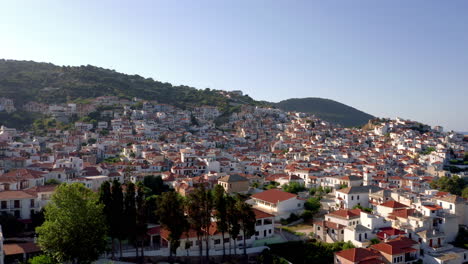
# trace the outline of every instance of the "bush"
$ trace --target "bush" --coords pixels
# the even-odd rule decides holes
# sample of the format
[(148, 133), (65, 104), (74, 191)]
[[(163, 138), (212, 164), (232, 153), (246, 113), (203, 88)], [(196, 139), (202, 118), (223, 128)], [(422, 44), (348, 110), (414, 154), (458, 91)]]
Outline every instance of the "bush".
[(309, 210), (305, 210), (301, 215), (301, 218), (305, 221), (312, 219), (314, 214), (313, 213), (313, 212)]

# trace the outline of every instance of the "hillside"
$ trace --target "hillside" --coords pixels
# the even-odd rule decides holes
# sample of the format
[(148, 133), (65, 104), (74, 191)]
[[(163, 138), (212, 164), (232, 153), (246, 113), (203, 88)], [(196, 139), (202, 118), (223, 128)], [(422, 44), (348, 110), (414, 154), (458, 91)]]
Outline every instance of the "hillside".
[(186, 86), (174, 86), (169, 83), (158, 82), (150, 78), (145, 78), (138, 75), (128, 75), (111, 70), (88, 65), (76, 67), (64, 66), (58, 66), (48, 63), (40, 63), (29, 61), (0, 60), (0, 96), (14, 99), (15, 105), (19, 106), (28, 101), (35, 101), (45, 103), (62, 103), (108, 95), (112, 95), (129, 99), (136, 97), (151, 100), (155, 100), (182, 108), (201, 105), (208, 105), (217, 106), (226, 111), (230, 103), (236, 103), (256, 105), (260, 103), (247, 96), (231, 94), (229, 98), (221, 94), (220, 91), (208, 89), (201, 90)]
[[(0, 60), (0, 97), (6, 97), (14, 100), (16, 108), (21, 110), (21, 106), (26, 102), (32, 101), (49, 104), (57, 104), (73, 102), (87, 103), (87, 99), (111, 95), (121, 98), (131, 99), (135, 97), (173, 105), (183, 109), (187, 109), (195, 106), (208, 105), (219, 107), (226, 117), (230, 113), (239, 109), (238, 105), (249, 105), (274, 106), (289, 111), (300, 111), (312, 113), (325, 120), (338, 123), (347, 126), (355, 126), (365, 124), (372, 116), (340, 103), (331, 100), (318, 98), (290, 99), (276, 104), (262, 101), (257, 101), (246, 95), (211, 89), (198, 89), (187, 86), (176, 86), (140, 76), (120, 73), (113, 70), (92, 66), (59, 66), (49, 63), (41, 63), (30, 61)], [(9, 115), (3, 113), (0, 117), (5, 125), (13, 124), (16, 128), (23, 123), (28, 123), (36, 118), (24, 112), (16, 112)]]
[(349, 106), (329, 99), (317, 98), (296, 98), (292, 99), (284, 100), (273, 105), (285, 111), (295, 111), (311, 113), (324, 120), (340, 124), (346, 127), (359, 126), (366, 124), (371, 119), (375, 117)]

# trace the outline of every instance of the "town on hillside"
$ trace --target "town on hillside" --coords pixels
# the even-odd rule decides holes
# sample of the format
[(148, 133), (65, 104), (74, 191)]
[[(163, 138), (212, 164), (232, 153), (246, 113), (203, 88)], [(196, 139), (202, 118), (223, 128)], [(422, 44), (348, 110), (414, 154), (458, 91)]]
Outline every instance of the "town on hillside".
[[(399, 263), (460, 264), (468, 261), (468, 162), (468, 140), (462, 134), (404, 119), (374, 119), (362, 128), (347, 128), (324, 121), (309, 114), (256, 106), (240, 105), (238, 110), (226, 116), (216, 107), (203, 105), (189, 109), (181, 109), (164, 103), (136, 98), (130, 100), (112, 96), (102, 96), (85, 103), (54, 105), (31, 102), (17, 107), (10, 98), (0, 98), (0, 111), (11, 113), (20, 110), (45, 114), (48, 118), (34, 122), (29, 131), (0, 126), (0, 264), (21, 263), (54, 252), (49, 240), (53, 211), (61, 209), (59, 199), (65, 197), (67, 189), (100, 197), (99, 213), (105, 215), (106, 239), (101, 251), (96, 251), (95, 260), (105, 261), (110, 259), (133, 262), (155, 263), (176, 257), (180, 263), (193, 263), (205, 257), (209, 263), (220, 263), (231, 257), (234, 263), (297, 263), (298, 258), (315, 263)], [(121, 221), (130, 212), (134, 214), (132, 222)]]

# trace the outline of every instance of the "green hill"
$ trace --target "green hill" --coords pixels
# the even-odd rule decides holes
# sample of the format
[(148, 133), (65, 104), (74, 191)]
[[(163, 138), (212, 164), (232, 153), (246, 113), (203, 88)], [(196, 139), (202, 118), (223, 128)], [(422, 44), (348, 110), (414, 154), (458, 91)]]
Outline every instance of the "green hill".
[[(86, 102), (86, 99), (111, 95), (129, 99), (136, 97), (173, 105), (184, 109), (188, 109), (195, 106), (208, 105), (219, 107), (226, 118), (229, 113), (239, 110), (239, 105), (273, 105), (288, 111), (299, 111), (313, 113), (325, 120), (338, 123), (347, 126), (355, 126), (365, 124), (372, 116), (345, 105), (331, 100), (318, 98), (290, 99), (276, 104), (262, 101), (257, 101), (246, 95), (240, 95), (219, 90), (209, 89), (198, 89), (187, 86), (175, 86), (171, 84), (157, 81), (137, 75), (130, 75), (117, 72), (113, 70), (88, 65), (84, 66), (59, 66), (49, 63), (41, 63), (30, 61), (0, 60), (0, 97), (10, 98), (14, 100), (16, 108), (20, 109), (25, 102), (32, 101), (50, 104), (72, 102)], [(12, 114), (1, 113), (0, 120), (2, 124), (18, 126), (18, 124), (28, 123), (38, 117), (22, 112), (16, 112)]]
[(359, 126), (366, 124), (369, 120), (375, 117), (349, 106), (329, 99), (317, 98), (295, 98), (293, 99), (284, 100), (273, 105), (285, 111), (295, 111), (311, 113), (324, 120), (340, 124), (346, 127)]
[(58, 66), (48, 63), (39, 63), (31, 61), (0, 60), (0, 97), (12, 98), (17, 106), (29, 101), (35, 101), (45, 103), (62, 103), (108, 95), (112, 95), (129, 99), (136, 97), (148, 100), (155, 100), (182, 108), (188, 108), (192, 106), (207, 105), (217, 106), (225, 110), (234, 103), (257, 105), (261, 103), (254, 100), (248, 96), (239, 96), (231, 93), (229, 98), (221, 94), (219, 90), (204, 89), (202, 90), (186, 86), (175, 86), (137, 75), (128, 75), (111, 70), (88, 65), (76, 67), (64, 66)]

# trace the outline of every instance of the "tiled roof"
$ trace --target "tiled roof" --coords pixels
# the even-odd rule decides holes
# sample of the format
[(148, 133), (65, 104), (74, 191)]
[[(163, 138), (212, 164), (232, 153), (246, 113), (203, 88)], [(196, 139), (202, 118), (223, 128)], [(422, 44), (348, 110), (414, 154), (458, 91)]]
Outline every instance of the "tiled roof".
[(406, 205), (395, 201), (389, 201), (381, 204), (379, 205), (382, 206), (392, 208), (401, 208), (410, 207)]
[(272, 203), (276, 203), (282, 201), (288, 200), (292, 198), (297, 197), (297, 195), (295, 194), (290, 193), (275, 189), (270, 189), (253, 195), (250, 197), (257, 199), (265, 201)]
[[(381, 260), (380, 262), (381, 256), (379, 253), (375, 252), (370, 249), (366, 248), (354, 248), (350, 249), (344, 250), (337, 252), (336, 251), (336, 255), (354, 263), (383, 263)], [(369, 261), (372, 260), (380, 260), (376, 262), (362, 262), (365, 261)]]
[(334, 211), (329, 213), (328, 215), (334, 216), (336, 217), (347, 218), (345, 219), (360, 217), (361, 210), (359, 209), (342, 209), (340, 210)]

